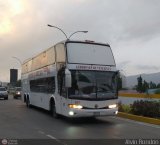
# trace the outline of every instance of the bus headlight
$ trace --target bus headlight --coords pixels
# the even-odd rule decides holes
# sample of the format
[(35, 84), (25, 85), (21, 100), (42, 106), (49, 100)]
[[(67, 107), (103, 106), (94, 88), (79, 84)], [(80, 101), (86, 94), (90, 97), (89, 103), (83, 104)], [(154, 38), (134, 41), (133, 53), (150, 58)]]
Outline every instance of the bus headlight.
[(71, 110), (69, 113), (70, 116), (73, 116), (74, 114), (73, 110), (72, 112)]
[(111, 109), (118, 107), (117, 106), (117, 104), (113, 104), (108, 106), (110, 110)]
[(80, 109), (82, 109), (84, 107), (80, 105), (71, 104), (67, 105), (70, 107), (68, 108)]
[(20, 95), (20, 92), (16, 92), (17, 95)]

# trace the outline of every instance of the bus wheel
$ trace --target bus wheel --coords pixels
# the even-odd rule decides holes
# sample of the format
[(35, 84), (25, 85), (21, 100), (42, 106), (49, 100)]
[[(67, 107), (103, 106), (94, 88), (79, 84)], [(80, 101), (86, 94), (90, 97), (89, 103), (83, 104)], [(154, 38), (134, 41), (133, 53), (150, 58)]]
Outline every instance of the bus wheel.
[(52, 115), (54, 118), (58, 118), (59, 117), (57, 113), (56, 114), (56, 110), (55, 103), (52, 103)]
[(24, 95), (24, 102), (26, 102), (26, 95)]

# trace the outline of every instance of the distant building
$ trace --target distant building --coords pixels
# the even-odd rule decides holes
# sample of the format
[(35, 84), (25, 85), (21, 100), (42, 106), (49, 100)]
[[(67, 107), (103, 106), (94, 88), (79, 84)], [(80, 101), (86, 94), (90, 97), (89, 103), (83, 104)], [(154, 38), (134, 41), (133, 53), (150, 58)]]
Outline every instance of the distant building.
[(18, 70), (16, 69), (10, 69), (10, 84), (13, 86), (15, 86), (16, 83), (18, 78)]

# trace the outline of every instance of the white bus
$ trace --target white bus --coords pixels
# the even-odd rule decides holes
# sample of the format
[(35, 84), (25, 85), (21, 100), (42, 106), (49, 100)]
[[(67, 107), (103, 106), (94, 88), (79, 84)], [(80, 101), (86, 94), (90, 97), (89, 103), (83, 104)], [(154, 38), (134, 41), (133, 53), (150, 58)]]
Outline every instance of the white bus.
[(58, 115), (63, 115), (69, 117), (83, 117), (106, 116), (110, 116), (118, 114), (118, 108), (117, 104), (118, 100), (117, 81), (118, 71), (116, 70), (116, 66), (113, 54), (111, 49), (108, 44), (97, 43), (92, 41), (75, 41), (67, 40), (62, 42), (61, 42), (50, 48), (42, 52), (36, 56), (30, 59), (25, 61), (22, 65), (22, 98), (28, 108), (31, 105), (39, 107), (48, 110), (52, 112), (53, 117), (58, 117)]

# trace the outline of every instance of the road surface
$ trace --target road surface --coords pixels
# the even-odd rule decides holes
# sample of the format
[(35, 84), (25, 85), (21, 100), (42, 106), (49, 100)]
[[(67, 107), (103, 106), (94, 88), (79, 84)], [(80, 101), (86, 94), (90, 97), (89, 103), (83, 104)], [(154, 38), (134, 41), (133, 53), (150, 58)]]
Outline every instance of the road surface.
[[(90, 140), (94, 141), (94, 139), (98, 140), (111, 139), (117, 139), (115, 140), (122, 139), (160, 139), (160, 126), (143, 123), (129, 120), (118, 117), (100, 117), (95, 119), (91, 118), (84, 118), (71, 120), (64, 117), (57, 119), (52, 118), (49, 112), (40, 109), (34, 108), (27, 108), (25, 104), (21, 100), (15, 99), (11, 96), (9, 96), (9, 100), (0, 100), (0, 138), (2, 139), (6, 138), (7, 139), (43, 139), (42, 143), (46, 139), (53, 140), (57, 143), (63, 145), (71, 144), (66, 141), (69, 141), (75, 139), (74, 142), (79, 143), (79, 139), (83, 139)], [(82, 142), (81, 144), (85, 145)]]

